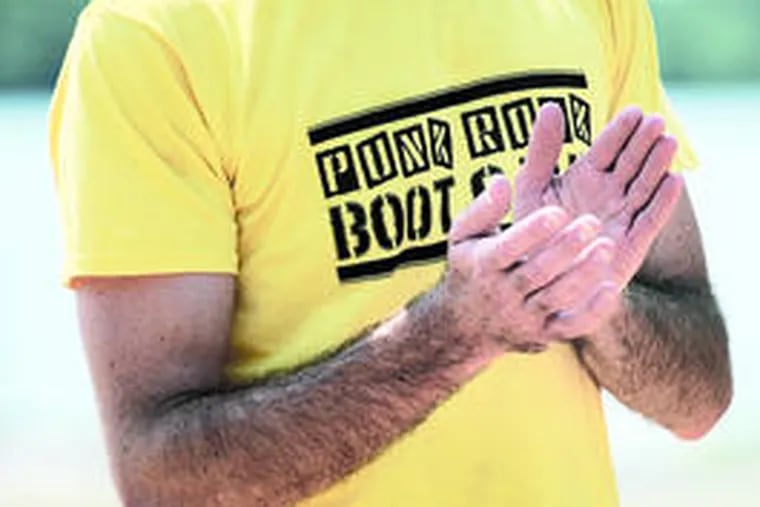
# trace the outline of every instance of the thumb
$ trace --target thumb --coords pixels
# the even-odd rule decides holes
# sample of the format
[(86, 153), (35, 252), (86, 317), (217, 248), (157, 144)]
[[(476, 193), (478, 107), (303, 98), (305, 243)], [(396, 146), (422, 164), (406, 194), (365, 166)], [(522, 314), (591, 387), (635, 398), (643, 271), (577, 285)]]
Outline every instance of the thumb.
[(562, 111), (558, 105), (553, 103), (547, 103), (540, 110), (533, 129), (532, 139), (529, 144), (526, 162), (519, 171), (516, 178), (517, 195), (520, 200), (525, 198), (529, 199), (539, 197), (550, 182), (564, 142), (564, 119)]
[(454, 222), (449, 233), (449, 242), (455, 244), (472, 238), (490, 234), (498, 227), (511, 207), (511, 186), (507, 178), (501, 175), (493, 177), (486, 191), (481, 193), (472, 204), (461, 213)]

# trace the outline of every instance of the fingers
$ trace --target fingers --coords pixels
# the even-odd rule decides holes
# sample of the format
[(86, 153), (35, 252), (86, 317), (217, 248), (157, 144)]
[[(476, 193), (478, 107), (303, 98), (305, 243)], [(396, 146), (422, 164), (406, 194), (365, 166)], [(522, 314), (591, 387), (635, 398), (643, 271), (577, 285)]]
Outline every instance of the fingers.
[(640, 172), (631, 183), (626, 198), (626, 208), (631, 215), (635, 215), (651, 198), (661, 181), (663, 176), (670, 166), (677, 150), (677, 142), (674, 137), (667, 136), (663, 136), (656, 143), (649, 154)]
[(478, 264), (483, 267), (502, 270), (514, 264), (539, 246), (545, 243), (570, 222), (569, 216), (563, 209), (555, 207), (545, 207), (517, 222), (513, 226), (496, 236), (483, 240), (479, 246)]
[(449, 240), (453, 245), (465, 240), (490, 234), (497, 228), (509, 210), (511, 202), (511, 189), (509, 181), (504, 176), (495, 176), (485, 191), (466, 209), (455, 220), (449, 233)]
[(525, 303), (532, 310), (552, 314), (573, 308), (581, 301), (586, 301), (594, 294), (590, 292), (595, 289), (602, 283), (609, 280), (610, 270), (610, 264), (613, 258), (614, 242), (608, 238), (598, 238), (588, 246), (580, 256), (577, 264), (560, 276), (549, 285), (529, 296)]
[(541, 108), (534, 126), (532, 136), (528, 149), (526, 162), (517, 174), (516, 181), (517, 193), (519, 197), (530, 195), (540, 195), (549, 183), (561, 152), (564, 140), (564, 119), (562, 111), (558, 105), (553, 103), (548, 103)]
[(645, 117), (641, 122), (632, 137), (618, 157), (615, 163), (614, 174), (623, 185), (626, 185), (633, 180), (634, 176), (638, 173), (659, 137), (665, 132), (665, 120), (660, 116), (654, 115)]
[(596, 332), (601, 324), (608, 320), (613, 314), (618, 306), (619, 302), (620, 289), (614, 283), (602, 283), (597, 289), (586, 305), (569, 312), (563, 312), (550, 318), (546, 326), (546, 332), (548, 336), (559, 337), (565, 339), (572, 339), (590, 335)]
[(638, 108), (631, 107), (624, 110), (605, 128), (589, 150), (585, 158), (587, 164), (599, 171), (605, 171), (609, 169), (617, 158), (621, 151), (633, 134), (642, 120), (643, 115), (642, 111)]
[(601, 228), (601, 224), (598, 219), (590, 215), (584, 215), (574, 221), (559, 233), (549, 240), (546, 246), (508, 273), (509, 281), (518, 293), (528, 295), (546, 285), (567, 270), (581, 253), (597, 236)]
[(646, 252), (669, 219), (673, 212), (681, 196), (684, 184), (683, 180), (680, 176), (669, 174), (662, 179), (651, 200), (638, 214), (633, 223), (628, 236), (631, 247), (634, 251)]

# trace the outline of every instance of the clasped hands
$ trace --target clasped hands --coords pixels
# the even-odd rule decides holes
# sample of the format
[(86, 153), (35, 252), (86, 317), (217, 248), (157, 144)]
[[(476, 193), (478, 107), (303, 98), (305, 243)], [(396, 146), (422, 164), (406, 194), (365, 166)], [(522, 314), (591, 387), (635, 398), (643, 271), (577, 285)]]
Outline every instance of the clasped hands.
[[(584, 156), (578, 159), (560, 177), (553, 174), (563, 145), (564, 122), (561, 110), (553, 104), (544, 106), (538, 115), (525, 163), (516, 176), (514, 198), (509, 180), (499, 177), (456, 219), (449, 234), (448, 270), (441, 287), (457, 325), (466, 335), (483, 337), (488, 345), (525, 352), (541, 351), (551, 342), (591, 336), (620, 308), (622, 291), (637, 272), (653, 242), (672, 214), (684, 186), (681, 178), (668, 172), (678, 146), (675, 139), (665, 134), (664, 120), (657, 116), (645, 116), (636, 107), (625, 110), (608, 125)], [(498, 227), (511, 207), (514, 212), (513, 225), (502, 232)]]

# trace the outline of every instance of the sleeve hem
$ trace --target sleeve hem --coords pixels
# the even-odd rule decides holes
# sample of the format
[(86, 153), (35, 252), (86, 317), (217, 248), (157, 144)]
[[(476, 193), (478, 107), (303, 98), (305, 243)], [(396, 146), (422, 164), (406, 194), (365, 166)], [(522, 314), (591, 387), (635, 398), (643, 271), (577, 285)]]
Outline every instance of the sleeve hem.
[(205, 273), (210, 274), (225, 274), (238, 275), (237, 261), (233, 259), (206, 258), (182, 259), (175, 257), (140, 257), (79, 256), (70, 260), (65, 264), (62, 276), (62, 283), (66, 288), (75, 289), (79, 286), (79, 281), (84, 278), (95, 277), (158, 276), (156, 275), (195, 274)]

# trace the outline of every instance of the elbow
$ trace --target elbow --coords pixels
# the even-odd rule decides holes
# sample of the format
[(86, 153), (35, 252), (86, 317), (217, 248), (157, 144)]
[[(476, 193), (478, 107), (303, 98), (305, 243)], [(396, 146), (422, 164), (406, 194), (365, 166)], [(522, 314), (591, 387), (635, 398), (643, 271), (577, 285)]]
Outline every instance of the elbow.
[(116, 488), (122, 503), (125, 507), (142, 506), (147, 507), (161, 505), (162, 487), (166, 482), (160, 470), (148, 470), (146, 466), (146, 455), (140, 456), (136, 453), (130, 452), (129, 454), (123, 453), (112, 461), (112, 474)]
[(714, 373), (705, 377), (702, 389), (691, 393), (693, 399), (703, 401), (698, 405), (694, 407), (690, 416), (684, 419), (681, 425), (673, 429), (673, 433), (682, 440), (689, 441), (698, 441), (707, 436), (718, 424), (730, 407), (733, 397), (733, 380), (728, 349), (728, 339), (721, 320), (721, 330), (716, 335), (721, 338), (716, 342), (720, 344), (720, 349), (712, 356), (717, 359), (713, 367), (706, 370)]
[(674, 430), (674, 434), (683, 441), (694, 442), (701, 440), (710, 432), (715, 425), (715, 423), (712, 424), (689, 427), (685, 427)]
[(208, 495), (203, 484), (199, 481), (190, 481), (184, 480), (182, 470), (175, 470), (176, 474), (169, 474), (165, 467), (150, 466), (149, 462), (133, 457), (122, 461), (114, 467), (114, 480), (119, 496), (124, 507), (161, 507), (167, 505), (207, 505), (212, 506), (221, 505)]
[[(234, 474), (215, 457), (203, 459), (201, 454), (185, 448), (189, 445), (184, 440), (178, 449), (178, 439), (155, 438), (148, 441), (142, 438), (139, 444), (130, 448), (122, 447), (122, 452), (116, 455), (112, 465), (114, 480), (120, 498), (124, 507), (161, 507), (173, 505), (215, 507), (231, 505), (257, 505), (267, 499), (253, 474), (244, 484), (231, 480)], [(270, 502), (265, 505), (276, 505)]]
[(733, 395), (732, 390), (729, 389), (725, 396), (723, 396), (715, 406), (706, 409), (673, 429), (673, 433), (682, 440), (691, 442), (695, 442), (700, 440), (707, 436), (717, 425), (729, 408)]
[[(184, 493), (185, 489), (177, 487), (178, 483), (191, 484), (184, 480), (182, 471), (172, 463), (170, 457), (173, 450), (168, 448), (166, 438), (156, 438), (144, 432), (130, 431), (121, 433), (117, 441), (111, 441), (109, 446), (112, 478), (122, 504), (126, 507), (150, 507), (177, 504), (177, 500), (185, 500), (178, 497), (178, 493)], [(181, 505), (195, 505), (189, 502)], [(173, 467), (175, 473), (170, 473)]]

